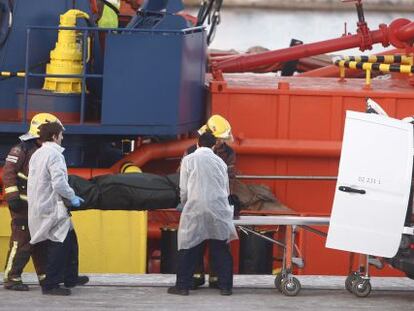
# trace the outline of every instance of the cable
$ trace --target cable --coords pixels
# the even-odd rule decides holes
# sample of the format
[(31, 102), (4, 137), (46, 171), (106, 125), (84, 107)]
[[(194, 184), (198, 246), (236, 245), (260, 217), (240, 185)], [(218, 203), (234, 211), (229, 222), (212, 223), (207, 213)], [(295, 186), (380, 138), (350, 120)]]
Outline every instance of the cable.
[[(48, 61), (45, 61), (41, 62), (30, 67), (29, 70), (29, 71), (37, 68), (41, 66), (42, 65), (47, 64)], [(0, 82), (5, 80), (13, 78), (18, 77), (18, 75), (15, 74), (5, 77), (0, 78)], [(16, 72), (22, 72), (25, 70), (19, 70)]]

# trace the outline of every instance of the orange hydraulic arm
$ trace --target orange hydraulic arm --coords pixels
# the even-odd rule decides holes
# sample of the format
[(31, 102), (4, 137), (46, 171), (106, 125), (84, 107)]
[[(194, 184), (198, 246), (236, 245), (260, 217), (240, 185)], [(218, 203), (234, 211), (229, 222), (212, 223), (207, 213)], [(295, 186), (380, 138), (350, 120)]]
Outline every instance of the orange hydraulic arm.
[(313, 43), (294, 46), (288, 48), (249, 55), (242, 55), (217, 62), (212, 63), (212, 72), (216, 80), (223, 81), (222, 72), (242, 72), (251, 70), (255, 68), (280, 62), (284, 62), (326, 53), (358, 47), (362, 50), (371, 49), (373, 44), (380, 43), (385, 47), (391, 44), (395, 47), (405, 49), (411, 51), (414, 40), (414, 23), (407, 19), (400, 18), (395, 20), (388, 26), (384, 24), (379, 25), (379, 29), (372, 31), (365, 27), (363, 32), (360, 28), (356, 35), (346, 35), (342, 37), (334, 39)]

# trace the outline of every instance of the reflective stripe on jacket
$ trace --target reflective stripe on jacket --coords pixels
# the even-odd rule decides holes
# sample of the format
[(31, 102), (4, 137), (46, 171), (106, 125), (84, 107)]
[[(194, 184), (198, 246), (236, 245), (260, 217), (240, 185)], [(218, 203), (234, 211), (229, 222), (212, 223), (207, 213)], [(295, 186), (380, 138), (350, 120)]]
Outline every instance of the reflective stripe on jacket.
[(39, 147), (36, 142), (36, 139), (32, 139), (34, 140), (24, 141), (12, 147), (7, 156), (5, 162), (3, 169), (3, 177), (4, 191), (6, 199), (7, 200), (13, 199), (23, 195), (24, 197), (26, 194), (26, 183), (28, 172), (29, 161), (32, 155)]

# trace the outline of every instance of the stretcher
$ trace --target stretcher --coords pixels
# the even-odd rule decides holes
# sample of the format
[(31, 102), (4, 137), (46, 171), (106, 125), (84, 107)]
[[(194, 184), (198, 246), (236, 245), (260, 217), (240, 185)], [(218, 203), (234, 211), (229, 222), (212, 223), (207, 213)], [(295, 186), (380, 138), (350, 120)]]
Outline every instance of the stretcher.
[[(319, 235), (326, 237), (326, 233), (311, 227), (312, 226), (328, 226), (330, 221), (330, 217), (314, 217), (292, 216), (284, 215), (282, 216), (241, 216), (237, 219), (234, 220), (234, 225), (247, 234), (253, 234), (258, 236), (283, 248), (283, 257), (281, 270), (276, 276), (274, 282), (275, 287), (282, 293), (287, 296), (295, 296), (300, 292), (301, 287), (300, 281), (293, 275), (293, 265), (295, 264), (303, 268), (303, 259), (294, 256), (295, 246), (295, 235), (298, 228), (304, 229)], [(251, 228), (250, 226), (285, 226), (285, 241), (279, 241), (271, 238)]]

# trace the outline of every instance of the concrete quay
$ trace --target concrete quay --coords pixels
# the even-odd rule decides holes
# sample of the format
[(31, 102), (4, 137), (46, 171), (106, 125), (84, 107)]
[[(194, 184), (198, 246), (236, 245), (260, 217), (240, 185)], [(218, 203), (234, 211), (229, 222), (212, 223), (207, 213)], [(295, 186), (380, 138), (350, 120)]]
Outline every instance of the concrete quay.
[(0, 310), (11, 311), (17, 310), (44, 311), (67, 310), (86, 311), (103, 310), (171, 310), (190, 311), (219, 310), (251, 311), (264, 310), (348, 310), (413, 310), (414, 302), (414, 281), (406, 278), (387, 278), (373, 277), (371, 282), (373, 289), (370, 295), (365, 298), (358, 298), (348, 292), (344, 288), (345, 277), (339, 276), (298, 276), (303, 288), (297, 297), (287, 297), (278, 292), (273, 285), (274, 276), (268, 275), (235, 275), (233, 296), (220, 296), (219, 291), (205, 287), (190, 292), (190, 296), (179, 296), (167, 294), (167, 287), (173, 285), (175, 279), (174, 275), (149, 274), (139, 275), (117, 274), (89, 274), (91, 281), (87, 286), (74, 288), (71, 296), (65, 297), (43, 296), (33, 274), (24, 274), (24, 279), (31, 287), (30, 292), (16, 292), (0, 289)]

